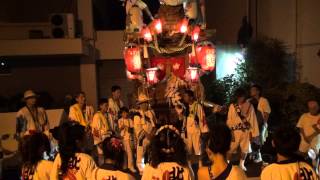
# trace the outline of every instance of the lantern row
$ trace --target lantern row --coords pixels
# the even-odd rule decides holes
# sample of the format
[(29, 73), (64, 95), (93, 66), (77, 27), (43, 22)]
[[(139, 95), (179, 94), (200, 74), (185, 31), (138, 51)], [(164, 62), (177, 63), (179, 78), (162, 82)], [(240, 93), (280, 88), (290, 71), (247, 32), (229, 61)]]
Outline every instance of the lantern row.
[[(198, 42), (200, 35), (201, 30), (199, 26), (194, 26), (192, 30), (190, 35), (193, 42), (192, 51), (189, 55), (189, 61), (190, 67), (186, 69), (186, 80), (192, 82), (197, 82), (199, 78), (200, 72), (199, 66), (202, 71), (210, 71), (214, 70), (215, 66), (216, 56), (216, 50), (214, 45), (210, 42), (206, 41)], [(132, 43), (126, 45), (124, 52), (124, 58), (127, 70), (127, 77), (130, 79), (140, 79), (138, 74), (142, 72), (142, 66), (141, 49), (139, 45)], [(150, 43), (153, 39), (154, 35), (162, 33), (162, 21), (159, 19), (155, 19), (151, 24), (152, 30), (147, 26), (141, 30), (141, 35), (146, 43)], [(154, 67), (145, 69), (146, 77), (149, 84), (154, 84), (158, 82), (157, 74), (158, 68)], [(179, 24), (179, 32), (184, 34), (188, 33), (188, 29), (189, 21), (186, 17)]]

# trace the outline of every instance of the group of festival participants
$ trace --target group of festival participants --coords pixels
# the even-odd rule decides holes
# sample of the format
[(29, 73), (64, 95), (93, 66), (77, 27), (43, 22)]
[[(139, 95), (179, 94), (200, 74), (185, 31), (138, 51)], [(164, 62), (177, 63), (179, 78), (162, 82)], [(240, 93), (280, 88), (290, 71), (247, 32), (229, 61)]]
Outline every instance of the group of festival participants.
[[(250, 87), (250, 98), (247, 98), (247, 92), (243, 89), (237, 89), (234, 94), (235, 100), (229, 107), (226, 123), (208, 123), (205, 114), (203, 105), (196, 98), (193, 91), (185, 90), (182, 96), (182, 103), (172, 108), (176, 115), (174, 120), (157, 116), (150, 104), (151, 99), (145, 94), (139, 94), (136, 108), (128, 109), (121, 100), (121, 89), (118, 85), (111, 88), (111, 97), (107, 99), (103, 98), (99, 100), (97, 112), (92, 106), (87, 105), (85, 93), (81, 92), (75, 95), (76, 103), (69, 108), (68, 116), (69, 120), (50, 130), (48, 120), (45, 109), (36, 106), (37, 95), (31, 90), (26, 91), (24, 95), (25, 106), (17, 114), (17, 134), (20, 143), (19, 148), (22, 158), (21, 179), (26, 180), (50, 179), (79, 180), (85, 179), (100, 180), (133, 179), (154, 180), (187, 180), (194, 179), (205, 180), (213, 179), (242, 180), (247, 179), (245, 161), (253, 143), (261, 147), (266, 140), (267, 124), (271, 110), (267, 99), (261, 96), (262, 88), (257, 85)], [(273, 179), (277, 180), (298, 179), (318, 179), (315, 171), (298, 152), (302, 145), (306, 150), (317, 146), (316, 138), (320, 131), (314, 128), (313, 118), (320, 121), (319, 106), (315, 100), (309, 100), (308, 105), (310, 112), (303, 115), (299, 121), (298, 125), (300, 132), (289, 126), (281, 126), (272, 134), (272, 145), (277, 153), (275, 162), (265, 167), (260, 175), (262, 180)], [(256, 151), (255, 162), (260, 163), (262, 159), (259, 147)], [(239, 165), (232, 165), (235, 152), (239, 154)], [(222, 110), (220, 106), (212, 108), (214, 113), (218, 113)], [(206, 155), (210, 163), (204, 163), (203, 158)], [(308, 129), (311, 124), (314, 130)]]

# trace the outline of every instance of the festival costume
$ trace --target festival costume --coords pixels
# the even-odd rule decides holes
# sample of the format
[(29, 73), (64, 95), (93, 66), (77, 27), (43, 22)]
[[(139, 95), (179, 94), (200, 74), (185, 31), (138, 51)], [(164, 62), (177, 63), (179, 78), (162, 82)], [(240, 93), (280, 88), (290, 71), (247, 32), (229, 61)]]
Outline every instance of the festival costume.
[(93, 173), (92, 172), (93, 178), (92, 176), (91, 180), (134, 180), (134, 178), (130, 175), (121, 171), (118, 170), (111, 165), (107, 164), (103, 164), (100, 168), (95, 169)]
[(160, 163), (157, 168), (153, 168), (151, 165), (147, 165), (144, 170), (141, 180), (153, 180), (172, 179), (191, 180), (192, 178), (192, 174), (193, 174), (191, 169), (187, 167), (184, 167), (175, 162), (162, 162), (164, 163)]
[(48, 131), (49, 127), (49, 123), (46, 112), (45, 112), (44, 108), (40, 107), (35, 107), (35, 111), (26, 106), (22, 108), (17, 112), (16, 121), (16, 133), (17, 133), (21, 136), (28, 135), (34, 132), (43, 132)]
[(146, 150), (146, 147), (149, 145), (150, 141), (148, 137), (146, 137), (152, 135), (153, 130), (155, 127), (155, 115), (153, 111), (154, 110), (149, 110), (145, 112), (144, 112), (140, 110), (139, 115), (135, 115), (134, 118), (134, 128), (135, 134), (137, 141), (137, 154), (136, 163), (139, 170), (141, 173), (143, 170), (143, 157)]
[(53, 162), (52, 161), (42, 160), (37, 163), (36, 167), (30, 168), (22, 167), (21, 174), (21, 179), (24, 180), (49, 180), (50, 178), (50, 174), (53, 166)]
[(110, 132), (110, 128), (108, 123), (108, 119), (110, 119), (108, 113), (103, 114), (103, 113), (99, 111), (94, 114), (93, 119), (90, 126), (91, 126), (92, 135), (93, 135), (94, 144), (97, 148), (98, 158), (99, 164), (102, 164), (104, 161), (103, 151), (101, 147), (101, 144), (106, 137), (111, 134)]
[(108, 103), (109, 108), (108, 110), (108, 114), (109, 112), (111, 119), (110, 117), (109, 122), (111, 126), (110, 126), (112, 131), (116, 133), (117, 134), (119, 134), (118, 125), (117, 127), (118, 123), (117, 122), (120, 117), (119, 112), (120, 112), (120, 108), (124, 107), (124, 106), (123, 102), (119, 99), (119, 103), (116, 102), (113, 98), (109, 98)]
[[(315, 133), (317, 128), (319, 129), (320, 119), (320, 114), (316, 115), (317, 116), (312, 115), (309, 113), (304, 113), (300, 118), (297, 124), (297, 127), (303, 129), (304, 132), (307, 137)], [(299, 151), (306, 153), (309, 149), (313, 149), (316, 153), (319, 153), (320, 145), (320, 135), (318, 134), (310, 141), (312, 142), (307, 142), (301, 134), (301, 141), (299, 149)]]
[(87, 127), (91, 122), (94, 114), (94, 110), (92, 106), (85, 106), (85, 108), (83, 110), (81, 109), (79, 104), (75, 103), (77, 104), (72, 105), (69, 110), (69, 119), (73, 121), (79, 122), (80, 124), (81, 125)]
[(251, 98), (250, 101), (254, 108), (256, 113), (258, 125), (259, 125), (260, 135), (260, 140), (259, 145), (263, 145), (266, 140), (267, 136), (268, 133), (267, 132), (268, 125), (266, 121), (265, 123), (265, 119), (268, 117), (265, 117), (265, 113), (269, 114), (271, 113), (271, 109), (269, 103), (267, 99), (263, 97), (260, 97), (259, 100), (254, 99), (256, 98)]
[(241, 105), (233, 104), (230, 105), (228, 113), (227, 126), (231, 129), (233, 136), (233, 140), (232, 140), (229, 153), (234, 153), (238, 148), (240, 145), (241, 152), (244, 153), (249, 153), (250, 151), (250, 136), (252, 136), (252, 138), (260, 136), (259, 135), (259, 129), (254, 109), (250, 103), (249, 102), (245, 102), (245, 103)]
[(317, 180), (318, 178), (311, 166), (304, 162), (300, 162), (295, 160), (287, 160), (275, 163), (274, 163), (264, 168), (261, 174), (261, 180), (311, 180)]
[[(89, 179), (94, 176), (93, 175), (94, 170), (97, 168), (95, 163), (93, 159), (88, 155), (83, 153), (76, 153), (74, 158), (70, 158), (68, 169), (63, 178), (65, 179), (72, 180), (85, 180)], [(54, 161), (52, 170), (50, 176), (50, 180), (59, 180), (58, 175), (60, 170), (59, 170), (61, 166), (61, 161), (60, 154), (58, 154), (55, 159)]]
[(189, 106), (189, 115), (187, 116), (186, 123), (186, 127), (187, 135), (185, 138), (188, 150), (190, 154), (192, 154), (193, 150), (195, 155), (201, 155), (201, 134), (204, 133), (208, 133), (208, 127), (206, 122), (205, 115), (202, 105), (195, 101), (190, 105)]
[(127, 167), (131, 170), (135, 171), (134, 168), (134, 164), (132, 148), (131, 142), (133, 142), (134, 135), (133, 132), (133, 126), (134, 128), (133, 122), (131, 119), (127, 118), (128, 119), (120, 118), (118, 121), (118, 123), (119, 129), (123, 129), (120, 132), (124, 146), (125, 151), (127, 155)]

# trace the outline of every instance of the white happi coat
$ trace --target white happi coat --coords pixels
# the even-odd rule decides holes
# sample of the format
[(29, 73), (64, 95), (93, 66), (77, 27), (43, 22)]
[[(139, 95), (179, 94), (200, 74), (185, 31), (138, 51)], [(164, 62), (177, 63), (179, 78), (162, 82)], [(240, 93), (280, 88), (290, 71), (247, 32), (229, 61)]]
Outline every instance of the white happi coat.
[[(306, 136), (309, 136), (315, 133), (317, 128), (319, 128), (320, 122), (320, 114), (314, 116), (309, 113), (304, 113), (300, 118), (297, 124), (297, 127), (303, 129), (304, 132)], [(310, 143), (307, 142), (301, 134), (301, 141), (299, 149), (302, 152), (308, 152), (309, 149), (313, 149), (315, 152), (319, 152), (320, 148), (320, 134), (319, 134), (313, 138)]]
[(122, 101), (120, 99), (119, 101), (120, 103), (119, 104), (114, 100), (111, 98), (109, 98), (108, 102), (109, 110), (108, 110), (113, 120), (117, 120), (119, 119), (119, 115), (120, 107), (121, 109), (124, 105)]
[(35, 168), (30, 168), (22, 167), (21, 174), (21, 178), (24, 180), (49, 180), (50, 178), (50, 176), (51, 170), (53, 166), (53, 162), (51, 161), (46, 160), (43, 160), (39, 161)]
[[(75, 153), (75, 158), (70, 160), (69, 163), (69, 167), (66, 174), (64, 175), (64, 179), (68, 179), (85, 180), (89, 179), (94, 176), (93, 175), (94, 170), (97, 168), (95, 162), (92, 158), (92, 157), (86, 154), (82, 153)], [(59, 170), (61, 166), (61, 161), (60, 154), (58, 154), (55, 159), (53, 165), (50, 176), (50, 180), (58, 180), (59, 178)]]
[(16, 129), (18, 134), (19, 132), (21, 136), (31, 134), (29, 133), (33, 131), (38, 132), (43, 132), (49, 128), (49, 123), (45, 109), (41, 107), (36, 107), (36, 115), (33, 115), (26, 106), (22, 108), (17, 112), (16, 121)]
[(150, 164), (146, 166), (142, 176), (141, 180), (147, 180), (160, 179), (158, 180), (167, 179), (177, 179), (190, 180), (194, 178), (192, 178), (192, 174), (193, 174), (191, 169), (187, 167), (184, 167), (175, 162), (162, 162), (164, 163), (160, 163), (157, 168), (153, 168)]
[[(253, 138), (259, 136), (259, 129), (255, 112), (253, 107), (250, 103), (249, 108), (246, 112), (244, 112), (245, 119), (250, 123), (250, 127), (249, 132), (251, 132)], [(227, 122), (227, 126), (231, 129), (236, 126), (242, 123), (244, 123), (243, 122), (237, 112), (234, 104), (231, 104), (229, 108)], [(245, 102), (248, 103), (250, 102)]]
[(75, 105), (70, 106), (69, 111), (69, 115), (68, 115), (70, 120), (75, 121), (80, 123), (80, 125), (87, 127), (91, 122), (93, 118), (94, 112), (94, 108), (92, 106), (86, 105), (86, 106), (83, 111), (78, 104), (73, 104)]

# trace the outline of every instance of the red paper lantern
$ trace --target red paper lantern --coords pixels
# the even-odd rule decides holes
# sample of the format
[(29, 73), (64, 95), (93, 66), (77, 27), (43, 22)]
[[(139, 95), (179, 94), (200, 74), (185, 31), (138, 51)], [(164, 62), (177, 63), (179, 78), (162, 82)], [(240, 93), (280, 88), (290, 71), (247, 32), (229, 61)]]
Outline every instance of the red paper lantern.
[(153, 84), (157, 83), (159, 80), (157, 76), (157, 74), (158, 68), (154, 67), (155, 68), (150, 68), (146, 69), (147, 82), (152, 85)]
[(126, 66), (128, 71), (135, 73), (137, 73), (141, 71), (142, 65), (140, 54), (140, 48), (137, 46), (133, 44), (129, 45), (130, 46), (125, 47), (124, 52), (124, 57)]
[(161, 33), (162, 33), (162, 23), (160, 19), (155, 19), (154, 22), (154, 27), (156, 31), (158, 34)]
[(200, 33), (200, 27), (199, 26), (195, 26), (192, 32), (192, 37), (191, 37), (194, 42), (198, 41)]
[(199, 81), (199, 68), (195, 67), (188, 67), (186, 71), (186, 80), (191, 81), (189, 82), (195, 83)]
[(181, 23), (180, 26), (180, 32), (182, 33), (186, 33), (188, 30), (188, 19), (186, 18), (184, 18)]
[(196, 50), (196, 54), (198, 62), (201, 66), (202, 70), (207, 71), (212, 71), (215, 67), (216, 55), (215, 48), (213, 44), (209, 42), (205, 42), (200, 45), (197, 46)]
[(149, 28), (147, 27), (146, 27), (142, 30), (142, 34), (143, 36), (145, 41), (149, 42), (152, 41), (152, 35)]

